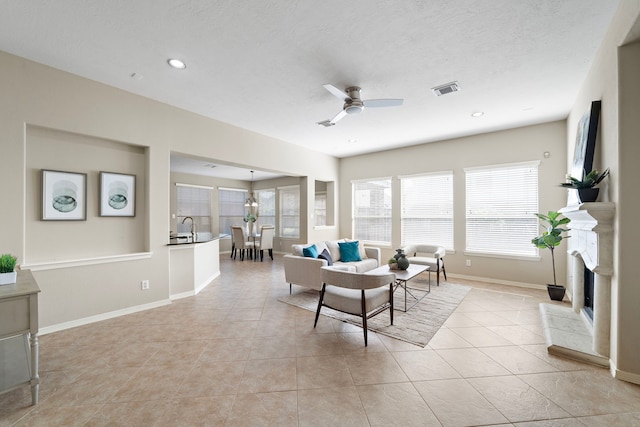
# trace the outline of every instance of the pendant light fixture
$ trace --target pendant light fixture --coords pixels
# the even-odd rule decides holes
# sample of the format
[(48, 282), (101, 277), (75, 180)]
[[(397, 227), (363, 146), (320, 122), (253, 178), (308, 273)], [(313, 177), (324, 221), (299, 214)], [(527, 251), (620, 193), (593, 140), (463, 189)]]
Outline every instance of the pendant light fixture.
[(251, 190), (250, 195), (245, 201), (245, 207), (257, 207), (258, 205), (257, 199), (254, 197), (253, 188), (253, 176), (254, 172), (255, 171), (251, 170)]

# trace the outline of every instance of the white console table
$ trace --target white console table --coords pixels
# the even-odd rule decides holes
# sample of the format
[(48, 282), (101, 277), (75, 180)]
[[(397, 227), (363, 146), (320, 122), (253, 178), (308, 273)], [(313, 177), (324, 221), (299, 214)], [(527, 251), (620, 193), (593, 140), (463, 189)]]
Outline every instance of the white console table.
[(13, 284), (0, 286), (0, 394), (24, 385), (31, 385), (32, 402), (35, 406), (38, 402), (39, 378), (38, 371), (38, 294), (40, 290), (30, 270), (22, 270), (17, 273), (17, 282)]

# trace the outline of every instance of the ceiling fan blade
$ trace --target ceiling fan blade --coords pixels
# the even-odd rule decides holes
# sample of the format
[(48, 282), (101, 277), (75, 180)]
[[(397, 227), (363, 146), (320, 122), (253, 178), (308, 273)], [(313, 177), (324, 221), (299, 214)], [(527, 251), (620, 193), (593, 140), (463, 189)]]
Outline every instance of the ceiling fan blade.
[(338, 98), (342, 101), (350, 100), (351, 99), (347, 94), (345, 91), (341, 90), (334, 86), (330, 84), (326, 84), (322, 86), (332, 94)]
[(347, 115), (347, 112), (343, 110), (342, 110), (331, 119), (330, 123), (334, 124)]
[(375, 108), (388, 107), (401, 106), (403, 103), (403, 99), (374, 99), (372, 100), (364, 100), (363, 103), (366, 108)]

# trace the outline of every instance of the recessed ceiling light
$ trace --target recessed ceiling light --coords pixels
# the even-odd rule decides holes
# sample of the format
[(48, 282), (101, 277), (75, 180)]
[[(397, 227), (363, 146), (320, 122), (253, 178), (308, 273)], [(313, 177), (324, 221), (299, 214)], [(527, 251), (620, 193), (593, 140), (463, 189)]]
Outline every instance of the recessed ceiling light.
[(484, 112), (478, 111), (471, 113), (471, 117), (480, 117), (484, 115)]
[(186, 68), (186, 64), (182, 61), (178, 59), (172, 58), (167, 61), (170, 66), (177, 69), (184, 69)]

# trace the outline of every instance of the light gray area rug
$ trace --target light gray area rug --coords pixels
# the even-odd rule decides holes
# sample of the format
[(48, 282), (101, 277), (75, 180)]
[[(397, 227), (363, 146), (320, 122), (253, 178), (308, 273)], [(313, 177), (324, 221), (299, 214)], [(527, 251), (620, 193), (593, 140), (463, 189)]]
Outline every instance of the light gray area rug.
[[(439, 287), (433, 284), (430, 292), (416, 305), (404, 313), (404, 289), (398, 287), (394, 294), (394, 324), (390, 325), (389, 312), (388, 309), (367, 321), (369, 330), (422, 347), (426, 346), (431, 339), (453, 312), (471, 288), (462, 285), (445, 282), (441, 282)], [(294, 294), (279, 298), (279, 301), (311, 311), (316, 312), (320, 292), (294, 286)], [(361, 318), (330, 309), (327, 307), (323, 307), (320, 314), (362, 327)], [(426, 293), (420, 288), (427, 288), (428, 284), (427, 280), (418, 278), (409, 282), (410, 291), (419, 298)], [(408, 295), (407, 300), (408, 306), (413, 302), (412, 298)]]

